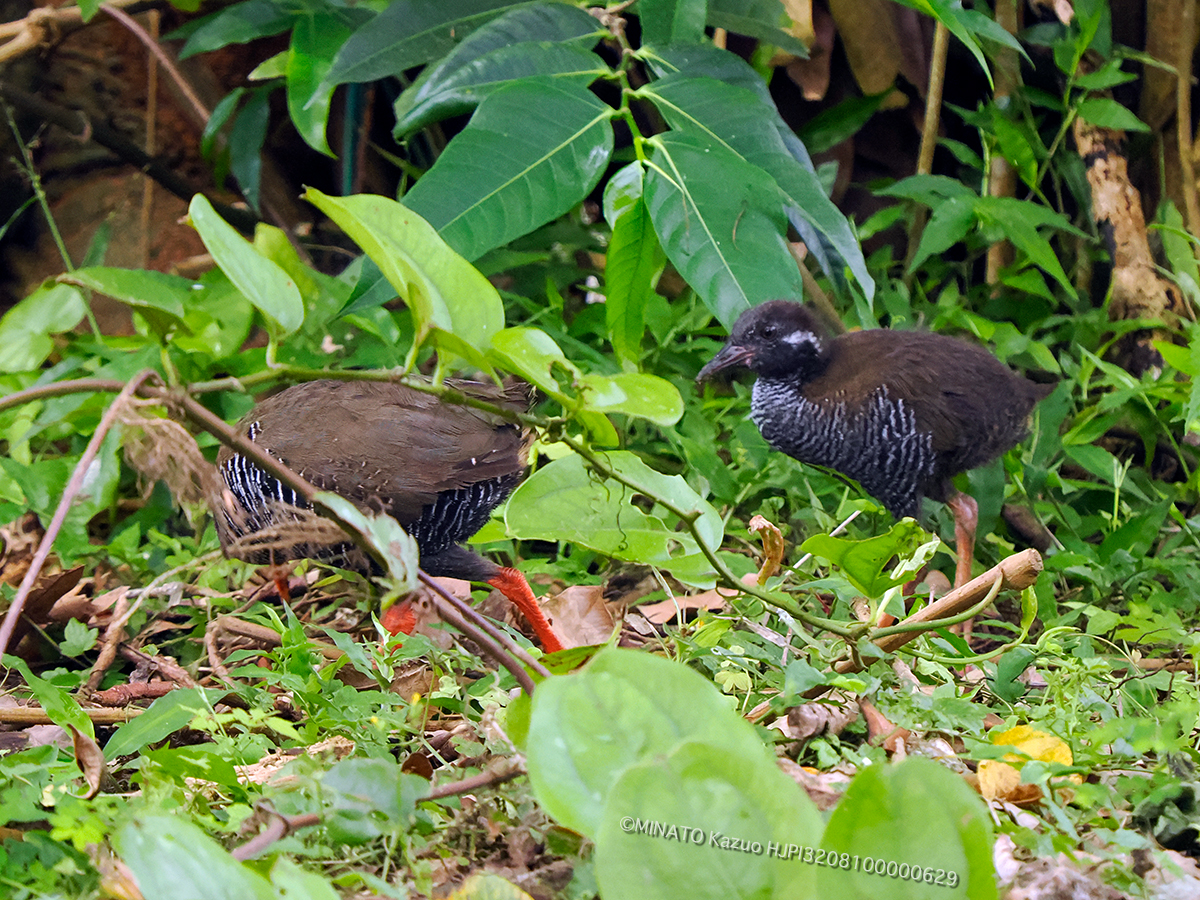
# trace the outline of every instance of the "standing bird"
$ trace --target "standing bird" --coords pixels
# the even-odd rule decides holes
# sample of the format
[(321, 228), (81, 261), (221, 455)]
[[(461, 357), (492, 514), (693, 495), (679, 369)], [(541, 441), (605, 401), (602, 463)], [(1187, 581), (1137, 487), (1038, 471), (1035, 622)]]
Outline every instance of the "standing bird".
[(896, 518), (919, 515), (922, 496), (947, 503), (955, 516), (957, 555), (956, 587), (969, 580), (978, 515), (976, 501), (953, 488), (953, 476), (991, 461), (1026, 438), (1030, 411), (1053, 389), (1017, 375), (982, 348), (948, 336), (911, 331), (869, 330), (830, 337), (806, 306), (779, 299), (755, 307), (740, 315), (725, 346), (698, 374), (699, 383), (727, 370), (746, 368), (758, 374), (752, 393), (751, 416), (770, 445), (802, 462), (828, 467), (855, 480)]
[[(524, 614), (547, 653), (562, 649), (523, 575), (516, 569), (502, 567), (459, 545), (476, 533), (524, 476), (528, 443), (520, 427), (500, 417), (465, 405), (442, 402), (436, 397), (396, 383), (322, 380), (295, 385), (258, 403), (238, 426), (242, 434), (320, 489), (339, 493), (365, 513), (388, 513), (403, 526), (418, 544), (421, 567), (427, 574), (487, 583), (499, 589)], [(351, 568), (368, 570), (366, 555), (344, 541), (314, 543), (303, 538), (280, 548), (279, 539), (307, 505), (296, 493), (242, 455), (223, 446), (217, 462), (227, 490), (215, 520), (222, 545), (230, 554), (258, 563), (305, 558), (339, 560)], [(518, 411), (528, 407), (528, 398), (520, 391), (470, 382), (452, 382), (452, 386), (473, 397)], [(395, 631), (410, 631), (416, 621), (406, 606), (384, 621)], [(273, 551), (254, 547), (254, 536), (265, 532)]]

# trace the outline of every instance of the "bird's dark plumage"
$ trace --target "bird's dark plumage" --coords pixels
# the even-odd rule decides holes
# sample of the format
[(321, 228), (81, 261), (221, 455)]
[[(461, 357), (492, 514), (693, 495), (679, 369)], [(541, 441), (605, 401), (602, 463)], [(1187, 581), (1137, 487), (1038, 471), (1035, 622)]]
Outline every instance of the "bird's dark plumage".
[[(319, 488), (339, 493), (365, 512), (387, 512), (409, 531), (420, 547), (422, 568), (431, 574), (483, 580), (491, 564), (458, 547), (484, 525), (492, 512), (522, 480), (527, 445), (519, 426), (468, 406), (441, 402), (436, 397), (399, 384), (327, 380), (298, 384), (260, 402), (238, 425), (243, 434)], [(223, 545), (274, 524), (289, 506), (303, 505), (289, 488), (227, 446), (218, 456), (218, 465), (234, 505), (216, 518)], [(478, 398), (524, 410), (528, 400), (522, 393), (482, 384), (457, 382), (452, 385)], [(307, 545), (277, 554), (288, 559), (322, 555)], [(261, 553), (251, 561), (266, 561)]]
[[(488, 583), (502, 591), (526, 616), (547, 652), (562, 648), (523, 575), (515, 569), (504, 568), (459, 545), (477, 532), (523, 477), (528, 446), (523, 429), (498, 415), (446, 401), (397, 383), (323, 381), (299, 384), (260, 402), (238, 425), (242, 434), (320, 489), (337, 492), (365, 512), (387, 512), (417, 541), (422, 569), (429, 574)], [(238, 452), (224, 446), (217, 460), (227, 490), (215, 520), (225, 551), (257, 563), (306, 558), (334, 559), (351, 568), (366, 570), (371, 566), (365, 555), (339, 537), (317, 542), (303, 526), (295, 542), (286, 536), (304, 502), (290, 489)], [(470, 382), (451, 382), (452, 388), (505, 409), (524, 410), (530, 401), (526, 392)], [(391, 606), (383, 624), (391, 630), (410, 631), (415, 623), (406, 606)], [(253, 540), (262, 533), (269, 535), (267, 550)]]
[(1015, 374), (983, 348), (948, 336), (911, 331), (871, 330), (830, 337), (807, 307), (788, 301), (771, 301), (741, 314), (725, 346), (697, 377), (703, 381), (724, 370), (747, 368), (759, 375), (752, 393), (752, 416), (766, 440), (777, 449), (801, 461), (830, 468), (856, 480), (895, 516), (918, 516), (922, 496), (944, 501), (954, 492), (949, 480), (956, 474), (987, 463), (1024, 439), (1031, 409), (1052, 389)]

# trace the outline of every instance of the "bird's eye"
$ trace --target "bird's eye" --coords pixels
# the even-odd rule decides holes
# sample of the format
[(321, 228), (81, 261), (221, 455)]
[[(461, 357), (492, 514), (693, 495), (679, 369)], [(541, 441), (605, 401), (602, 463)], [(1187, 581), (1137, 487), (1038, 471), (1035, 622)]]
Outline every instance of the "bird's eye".
[(768, 324), (763, 326), (761, 333), (764, 338), (770, 338), (774, 337), (777, 331), (777, 326), (773, 324)]

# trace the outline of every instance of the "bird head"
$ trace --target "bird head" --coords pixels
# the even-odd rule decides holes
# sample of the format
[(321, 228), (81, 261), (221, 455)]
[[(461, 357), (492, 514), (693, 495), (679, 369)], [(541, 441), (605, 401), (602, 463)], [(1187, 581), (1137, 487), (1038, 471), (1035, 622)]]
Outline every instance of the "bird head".
[(725, 345), (699, 373), (696, 380), (703, 383), (720, 373), (745, 368), (765, 377), (783, 377), (794, 376), (806, 380), (819, 372), (827, 338), (811, 312), (803, 304), (776, 299), (745, 311), (737, 320)]

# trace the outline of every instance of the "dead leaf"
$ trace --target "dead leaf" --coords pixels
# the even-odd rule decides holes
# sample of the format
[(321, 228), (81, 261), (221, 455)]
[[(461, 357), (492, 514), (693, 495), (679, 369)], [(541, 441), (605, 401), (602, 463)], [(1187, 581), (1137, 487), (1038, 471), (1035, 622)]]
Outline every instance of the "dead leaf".
[[(638, 607), (638, 612), (655, 625), (663, 625), (675, 619), (678, 613), (694, 610), (705, 609), (715, 612), (723, 611), (727, 605), (727, 598), (737, 596), (737, 592), (727, 588), (717, 588), (697, 594), (673, 598)], [(744, 584), (751, 585), (757, 582), (758, 573), (748, 573), (741, 578)]]
[(574, 585), (543, 601), (542, 608), (566, 648), (606, 643), (612, 635), (617, 624), (604, 598), (604, 587), (600, 585)]
[(819, 810), (823, 812), (831, 810), (836, 806), (852, 778), (851, 774), (835, 769), (824, 772), (808, 767), (801, 766), (790, 759), (781, 758), (776, 761), (780, 769), (801, 787), (802, 787)]
[(96, 796), (99, 792), (102, 779), (106, 771), (105, 759), (102, 751), (94, 739), (84, 734), (72, 725), (68, 725), (72, 738), (75, 761), (83, 774), (89, 790), (84, 794), (84, 799), (90, 799)]
[(789, 709), (786, 716), (776, 720), (766, 727), (779, 731), (791, 740), (804, 741), (823, 734), (837, 735), (858, 718), (859, 712), (852, 700), (843, 693), (835, 691), (829, 694), (829, 698), (835, 702), (816, 702), (806, 703)]
[(894, 724), (884, 716), (873, 703), (864, 698), (859, 700), (859, 706), (867, 723), (868, 729), (868, 740), (874, 745), (883, 747), (888, 753), (895, 753), (904, 751), (902, 745), (906, 743), (912, 735), (910, 731)]

